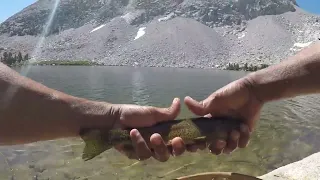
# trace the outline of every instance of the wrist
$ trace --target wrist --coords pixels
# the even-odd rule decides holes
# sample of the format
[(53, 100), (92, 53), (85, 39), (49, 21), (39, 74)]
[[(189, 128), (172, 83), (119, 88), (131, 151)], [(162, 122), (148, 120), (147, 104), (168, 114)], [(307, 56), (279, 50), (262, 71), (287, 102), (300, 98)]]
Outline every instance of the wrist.
[(244, 78), (249, 85), (248, 86), (251, 92), (256, 98), (257, 99), (264, 104), (273, 101), (279, 100), (293, 96), (294, 96), (291, 91), (292, 87), (291, 89), (292, 80), (283, 78), (282, 73), (286, 74), (286, 70), (282, 70), (282, 69), (275, 65), (268, 68), (264, 69), (251, 73)]
[(305, 49), (300, 52), (296, 55), (291, 57), (276, 65), (271, 66), (267, 68), (251, 73), (244, 78), (248, 83), (251, 90), (261, 102), (268, 102), (288, 98), (292, 98), (301, 95), (316, 93), (320, 92), (319, 78), (320, 56), (320, 43), (316, 43), (315, 45)]
[(245, 76), (240, 79), (239, 78), (239, 82), (240, 86), (246, 88), (248, 92), (249, 99), (255, 99), (259, 104), (263, 104), (267, 102), (265, 98), (258, 92), (258, 88), (257, 87), (259, 86), (255, 78), (255, 74), (253, 73), (251, 73)]
[(112, 129), (114, 125), (118, 118), (118, 108), (114, 105), (109, 103), (94, 101), (83, 99), (78, 99), (73, 101), (71, 105), (73, 113), (74, 113), (76, 118), (73, 120), (76, 127), (76, 134), (77, 136), (81, 129), (90, 128), (101, 128)]

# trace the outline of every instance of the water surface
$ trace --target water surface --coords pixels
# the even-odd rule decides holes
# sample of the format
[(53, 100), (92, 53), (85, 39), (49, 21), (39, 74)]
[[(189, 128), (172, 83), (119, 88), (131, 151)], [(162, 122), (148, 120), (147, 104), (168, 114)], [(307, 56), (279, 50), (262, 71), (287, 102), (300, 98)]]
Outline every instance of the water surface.
[[(237, 151), (230, 155), (222, 155), (218, 156), (212, 155), (207, 151), (199, 151), (195, 153), (185, 153), (182, 157), (172, 158), (167, 162), (160, 163), (152, 159), (142, 162), (127, 159), (115, 150), (109, 150), (91, 161), (83, 162), (80, 155), (84, 146), (81, 140), (77, 138), (56, 140), (9, 147), (0, 147), (0, 179), (21, 179), (70, 180), (79, 179), (86, 180), (119, 179), (123, 180), (148, 179), (168, 179), (191, 174), (210, 171), (230, 171), (259, 176), (271, 171), (279, 167), (298, 160), (318, 151), (320, 144), (316, 139), (320, 137), (319, 127), (320, 107), (319, 95), (313, 95), (269, 103), (264, 106), (261, 117), (248, 147)], [(228, 83), (245, 75), (245, 72), (237, 72), (210, 70), (162, 68), (103, 67), (33, 66), (27, 76), (48, 86), (75, 96), (114, 103), (132, 103), (142, 105), (149, 105), (166, 107), (170, 105), (174, 97), (178, 97), (182, 99), (186, 96), (191, 96), (199, 101)], [(187, 117), (192, 115), (183, 104), (180, 118)]]

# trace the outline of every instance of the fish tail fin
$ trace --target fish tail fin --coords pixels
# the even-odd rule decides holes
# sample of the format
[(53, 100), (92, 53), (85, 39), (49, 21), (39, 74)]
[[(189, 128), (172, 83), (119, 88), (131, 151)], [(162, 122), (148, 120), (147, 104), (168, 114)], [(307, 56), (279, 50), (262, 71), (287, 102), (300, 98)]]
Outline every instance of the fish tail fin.
[(100, 154), (105, 151), (112, 148), (112, 145), (111, 145), (106, 141), (103, 139), (103, 136), (102, 131), (98, 130), (82, 130), (80, 133), (81, 138), (82, 138), (85, 143), (85, 146), (82, 155), (82, 159), (85, 161), (91, 160), (92, 159)]

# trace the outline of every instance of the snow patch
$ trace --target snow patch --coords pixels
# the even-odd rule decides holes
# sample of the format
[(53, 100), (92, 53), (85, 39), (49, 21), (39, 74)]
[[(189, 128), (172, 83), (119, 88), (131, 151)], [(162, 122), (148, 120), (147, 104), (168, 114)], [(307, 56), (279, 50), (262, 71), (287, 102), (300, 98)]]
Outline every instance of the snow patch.
[(313, 42), (312, 40), (311, 42), (303, 43), (295, 43), (292, 48), (289, 49), (292, 51), (296, 51), (294, 52), (299, 51), (304, 48), (310, 46)]
[(238, 39), (241, 39), (245, 37), (246, 33), (241, 33), (240, 35), (239, 33)]
[(94, 29), (89, 33), (91, 33), (100, 29), (104, 27), (106, 24), (104, 24)]
[(135, 40), (141, 37), (145, 34), (145, 31), (146, 27), (143, 27), (139, 28), (139, 29), (136, 36), (134, 40)]
[(297, 47), (301, 48), (308, 47), (311, 43), (312, 45), (312, 40), (311, 42), (303, 43), (295, 43), (294, 46)]

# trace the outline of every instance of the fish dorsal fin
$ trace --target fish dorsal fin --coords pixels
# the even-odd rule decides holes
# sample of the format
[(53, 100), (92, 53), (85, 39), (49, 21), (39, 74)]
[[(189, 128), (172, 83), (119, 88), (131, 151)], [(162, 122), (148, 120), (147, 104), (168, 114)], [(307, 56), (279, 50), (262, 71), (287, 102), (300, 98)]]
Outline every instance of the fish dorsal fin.
[(82, 159), (86, 161), (87, 161), (95, 157), (100, 154), (106, 150), (110, 149), (112, 146), (109, 145), (107, 141), (106, 143), (103, 139), (103, 134), (98, 130), (89, 130), (91, 131), (83, 132), (80, 134), (85, 143), (85, 146), (82, 155)]

